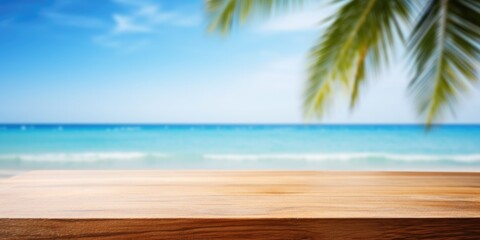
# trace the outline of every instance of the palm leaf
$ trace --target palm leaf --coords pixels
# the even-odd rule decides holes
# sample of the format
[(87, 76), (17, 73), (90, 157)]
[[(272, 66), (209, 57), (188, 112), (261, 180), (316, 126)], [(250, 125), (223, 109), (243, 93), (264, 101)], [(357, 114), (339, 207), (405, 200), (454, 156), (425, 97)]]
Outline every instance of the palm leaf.
[(229, 33), (235, 26), (243, 24), (251, 17), (260, 16), (268, 16), (273, 13), (294, 9), (302, 5), (307, 0), (206, 0), (206, 9), (210, 19), (209, 30), (212, 31), (217, 31), (223, 34)]
[(414, 76), (409, 86), (418, 101), (418, 112), (426, 117), (427, 126), (429, 126), (444, 115), (447, 109), (453, 110), (453, 105), (457, 100), (459, 95), (465, 92), (470, 84), (478, 80), (478, 72), (480, 49), (480, 3), (476, 0), (430, 0), (426, 5), (414, 29), (410, 39), (409, 50), (415, 64), (413, 68)]
[[(331, 1), (344, 3), (337, 13), (330, 18), (331, 23), (318, 42), (310, 51), (309, 75), (305, 95), (304, 108), (307, 116), (322, 117), (338, 87), (344, 87), (349, 91), (351, 109), (355, 106), (359, 98), (361, 88), (373, 72), (387, 64), (397, 39), (403, 40), (402, 27), (409, 22), (412, 6), (420, 6), (423, 10), (410, 38), (409, 51), (414, 63), (414, 77), (410, 84), (410, 88), (418, 100), (418, 109), (421, 114), (426, 115), (426, 120), (429, 125), (444, 115), (445, 109), (452, 108), (459, 95), (465, 92), (470, 83), (477, 82), (480, 50), (480, 2), (476, 0), (438, 0), (420, 1), (398, 0), (357, 0)], [(210, 30), (228, 34), (235, 27), (243, 24), (249, 19), (256, 16), (268, 16), (272, 13), (293, 9), (307, 0), (206, 0), (207, 11), (211, 19)]]
[(365, 61), (367, 54), (368, 48), (368, 44), (366, 44), (361, 50), (359, 54), (358, 60), (355, 73), (355, 76), (353, 80), (353, 84), (351, 92), (350, 108), (353, 109), (358, 99), (360, 89), (360, 85), (362, 84), (365, 79)]
[(350, 91), (351, 103), (352, 108), (357, 101), (360, 88), (365, 79), (369, 69), (374, 70), (389, 60), (390, 50), (398, 38), (402, 39), (401, 23), (409, 20), (410, 1), (398, 0), (361, 0), (350, 0), (343, 5), (333, 18), (332, 23), (322, 35), (319, 41), (310, 51), (309, 77), (305, 95), (305, 112), (307, 117), (312, 116), (322, 117), (327, 109), (330, 100), (335, 89), (341, 86), (345, 87)]

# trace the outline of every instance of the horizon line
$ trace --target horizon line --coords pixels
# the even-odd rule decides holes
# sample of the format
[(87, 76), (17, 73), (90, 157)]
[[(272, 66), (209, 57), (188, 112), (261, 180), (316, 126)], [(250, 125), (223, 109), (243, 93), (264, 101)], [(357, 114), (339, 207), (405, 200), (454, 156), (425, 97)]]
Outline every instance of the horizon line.
[[(166, 122), (164, 123), (160, 122), (156, 123), (151, 122), (147, 123), (137, 123), (133, 122), (129, 123), (99, 122), (98, 123), (92, 122), (83, 123), (77, 122), (66, 122), (68, 123), (54, 122), (43, 123), (41, 122), (16, 122), (18, 123), (13, 122), (1, 123), (0, 121), (0, 126), (43, 126), (56, 126), (60, 125), (65, 126), (77, 126), (81, 125), (88, 126), (102, 126), (113, 125), (136, 126), (183, 126), (181, 125), (188, 126), (425, 126), (425, 123), (213, 123), (170, 123)], [(431, 126), (444, 126), (467, 125), (480, 125), (480, 123), (436, 123)]]

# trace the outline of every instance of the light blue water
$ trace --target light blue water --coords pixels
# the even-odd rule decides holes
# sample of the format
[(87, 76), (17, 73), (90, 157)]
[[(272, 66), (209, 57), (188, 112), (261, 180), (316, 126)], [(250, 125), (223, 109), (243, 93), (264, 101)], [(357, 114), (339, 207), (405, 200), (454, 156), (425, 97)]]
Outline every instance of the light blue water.
[(112, 125), (0, 125), (0, 169), (15, 170), (38, 169), (283, 169), (332, 170), (405, 170), (476, 171), (480, 170), (480, 126), (443, 126), (435, 129), (427, 134), (421, 126), (322, 126), (300, 125)]

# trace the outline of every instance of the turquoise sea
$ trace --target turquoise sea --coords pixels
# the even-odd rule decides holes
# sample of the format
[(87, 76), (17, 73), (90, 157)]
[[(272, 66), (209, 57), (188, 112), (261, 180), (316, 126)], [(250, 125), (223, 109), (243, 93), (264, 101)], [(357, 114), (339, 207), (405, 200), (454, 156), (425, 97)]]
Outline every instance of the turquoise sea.
[(480, 171), (480, 125), (454, 125), (437, 127), (427, 133), (422, 126), (404, 125), (262, 125), (67, 125), (59, 124), (39, 125), (5, 124), (0, 126), (0, 169), (18, 171), (34, 169), (292, 169), (315, 170), (420, 170), (443, 171)]

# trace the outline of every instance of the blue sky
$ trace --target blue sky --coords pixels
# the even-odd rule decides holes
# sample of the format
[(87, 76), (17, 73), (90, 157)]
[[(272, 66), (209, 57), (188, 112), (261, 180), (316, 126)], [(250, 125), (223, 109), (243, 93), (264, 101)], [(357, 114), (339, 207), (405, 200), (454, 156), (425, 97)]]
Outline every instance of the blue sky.
[[(207, 33), (201, 0), (181, 1), (159, 0), (36, 0), (10, 1), (0, 0), (0, 122), (58, 122), (83, 123), (104, 122), (119, 123), (303, 123), (301, 107), (305, 70), (305, 57), (310, 47), (323, 29), (316, 24), (329, 14), (331, 9), (317, 4), (299, 12), (257, 22), (225, 38)], [(329, 123), (415, 123), (421, 121), (415, 114), (413, 104), (406, 91), (409, 76), (400, 55), (389, 69), (371, 81), (363, 93), (359, 107), (353, 112), (348, 111), (348, 105), (339, 98), (325, 121)], [(480, 96), (478, 87), (462, 100), (455, 117), (449, 117), (445, 121), (455, 123), (480, 123)]]

